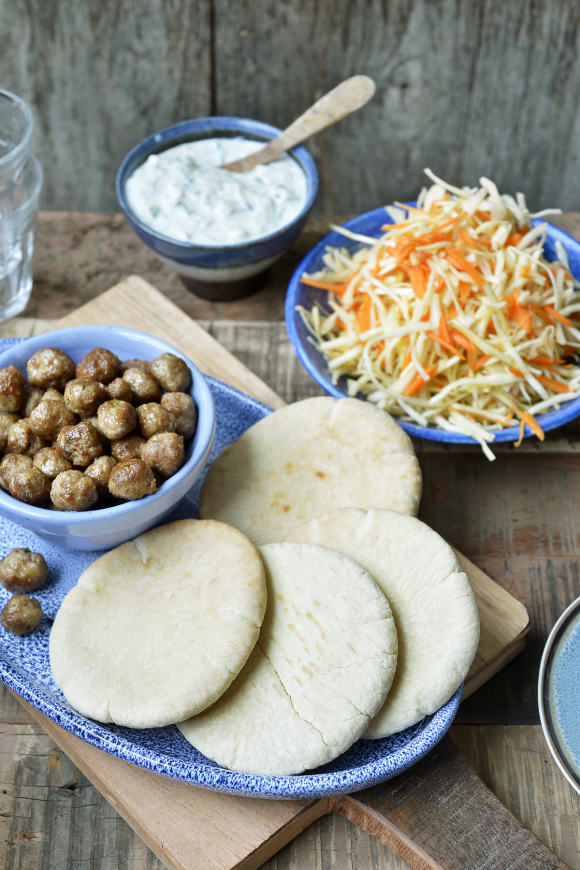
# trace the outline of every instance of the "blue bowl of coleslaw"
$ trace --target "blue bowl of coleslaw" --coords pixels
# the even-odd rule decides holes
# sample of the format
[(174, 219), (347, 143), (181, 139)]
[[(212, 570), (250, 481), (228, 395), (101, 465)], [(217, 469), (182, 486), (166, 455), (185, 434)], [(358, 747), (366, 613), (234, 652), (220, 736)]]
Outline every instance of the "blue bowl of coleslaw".
[[(328, 312), (327, 291), (309, 286), (301, 282), (302, 275), (316, 273), (324, 267), (323, 256), (327, 248), (345, 248), (352, 252), (364, 247), (362, 243), (333, 231), (318, 243), (301, 262), (293, 275), (288, 288), (285, 306), (285, 317), (288, 336), (302, 365), (314, 380), (330, 395), (340, 398), (348, 396), (346, 377), (342, 376), (337, 383), (333, 383), (326, 361), (311, 339), (309, 331), (297, 309), (301, 307), (310, 310), (317, 305), (323, 312)], [(556, 242), (562, 244), (568, 255), (570, 270), (574, 278), (580, 281), (580, 243), (571, 236), (554, 225), (548, 224), (543, 256), (549, 261), (557, 260)], [(395, 419), (409, 435), (439, 442), (478, 445), (476, 439), (463, 433), (447, 431), (432, 423), (426, 426)], [(381, 227), (394, 222), (384, 207), (363, 214), (345, 223), (343, 227), (351, 232), (377, 238), (382, 235)], [(538, 421), (544, 431), (549, 431), (580, 417), (580, 397), (564, 403), (561, 408), (538, 415)], [(494, 436), (491, 446), (498, 443), (517, 441), (520, 436), (520, 425), (516, 424), (493, 432)], [(524, 428), (524, 437), (534, 436), (533, 430), (527, 424)], [(533, 219), (534, 226), (544, 222), (540, 219)], [(365, 393), (359, 393), (357, 398), (366, 399)], [(416, 206), (416, 202), (408, 202), (408, 206)]]

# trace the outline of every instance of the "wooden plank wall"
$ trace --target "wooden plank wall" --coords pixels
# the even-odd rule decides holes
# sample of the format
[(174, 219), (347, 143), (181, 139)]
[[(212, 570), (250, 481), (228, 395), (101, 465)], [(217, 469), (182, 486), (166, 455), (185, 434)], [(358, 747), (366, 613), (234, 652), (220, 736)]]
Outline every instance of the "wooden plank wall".
[(504, 191), (525, 190), (534, 208), (551, 204), (577, 211), (580, 196), (580, 8), (576, 0), (509, 0), (237, 0), (7, 0), (0, 0), (0, 86), (16, 91), (31, 104), (37, 121), (33, 145), (45, 168), (44, 209), (115, 211), (114, 175), (124, 153), (146, 135), (177, 120), (214, 113), (254, 117), (283, 127), (327, 89), (353, 73), (367, 73), (377, 81), (378, 94), (364, 112), (311, 142), (323, 179), (318, 211), (351, 213), (373, 208), (388, 201), (413, 198), (422, 184), (422, 168), (427, 165), (455, 183), (475, 183), (482, 174), (492, 176)]

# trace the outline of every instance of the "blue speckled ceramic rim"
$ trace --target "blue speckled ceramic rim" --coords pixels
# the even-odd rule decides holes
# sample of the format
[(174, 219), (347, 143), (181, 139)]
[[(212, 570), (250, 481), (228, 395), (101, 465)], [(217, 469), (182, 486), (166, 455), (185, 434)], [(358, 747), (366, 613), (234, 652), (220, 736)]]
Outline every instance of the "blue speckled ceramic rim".
[[(389, 747), (388, 754), (344, 769), (282, 777), (257, 776), (230, 771), (220, 767), (186, 760), (167, 753), (138, 745), (118, 730), (111, 730), (97, 722), (84, 718), (63, 701), (51, 696), (30, 672), (10, 664), (4, 659), (0, 649), (0, 679), (29, 704), (63, 728), (88, 743), (118, 758), (152, 772), (200, 787), (243, 796), (277, 799), (320, 798), (357, 791), (392, 778), (410, 767), (426, 755), (446, 733), (454, 718), (460, 701), (463, 687), (459, 687), (446, 704), (412, 728), (402, 734), (402, 746)], [(246, 409), (251, 409), (264, 416), (271, 414), (272, 409), (227, 385), (208, 377), (207, 381), (216, 397), (221, 394)], [(363, 744), (380, 745), (380, 741), (358, 741)]]
[[(285, 319), (289, 338), (301, 363), (312, 378), (329, 394), (338, 398), (347, 396), (346, 386), (341, 382), (337, 385), (332, 384), (322, 356), (316, 352), (323, 364), (320, 368), (313, 358), (311, 345), (306, 346), (306, 332), (301, 320), (295, 309), (299, 301), (304, 286), (299, 281), (303, 273), (317, 271), (321, 265), (321, 258), (326, 247), (348, 247), (356, 244), (333, 231), (320, 241), (303, 259), (292, 276), (287, 293), (285, 307)], [(469, 436), (444, 430), (434, 425), (423, 427), (416, 424), (401, 421), (395, 416), (397, 422), (409, 435), (440, 442), (478, 445), (477, 441)], [(345, 223), (344, 227), (352, 231), (368, 235), (376, 235), (381, 225), (394, 222), (383, 207), (360, 215)], [(544, 431), (549, 431), (580, 417), (580, 397), (563, 405), (561, 409), (543, 414), (538, 418)], [(547, 239), (561, 242), (569, 252), (573, 252), (580, 258), (580, 242), (554, 225), (548, 224)], [(494, 440), (490, 444), (491, 449), (497, 443), (516, 441), (519, 437), (519, 426), (494, 432)], [(524, 437), (532, 437), (534, 433), (529, 426), (524, 426)], [(320, 291), (319, 297), (326, 299), (326, 291)], [(416, 202), (409, 202), (404, 205), (416, 206)], [(534, 226), (544, 221), (533, 220)], [(580, 278), (575, 269), (574, 277)]]
[(221, 246), (201, 245), (177, 241), (158, 233), (140, 221), (131, 210), (125, 197), (125, 185), (129, 176), (150, 155), (185, 142), (206, 138), (210, 135), (247, 135), (266, 142), (278, 136), (282, 131), (274, 126), (250, 119), (225, 116), (216, 116), (183, 121), (154, 133), (133, 148), (122, 161), (116, 177), (116, 192), (119, 203), (127, 219), (134, 230), (154, 251), (179, 262), (212, 266), (217, 266), (216, 257), (223, 261), (222, 266), (262, 259), (274, 255), (289, 245), (298, 234), (314, 204), (318, 191), (319, 182), (315, 162), (305, 146), (298, 146), (289, 152), (294, 158), (306, 176), (307, 186), (307, 199), (302, 209), (292, 221), (273, 233), (240, 243)]
[(560, 743), (553, 724), (555, 713), (552, 709), (549, 692), (549, 685), (552, 669), (559, 644), (569, 623), (576, 617), (580, 607), (580, 596), (570, 604), (558, 619), (551, 632), (545, 645), (540, 666), (538, 685), (538, 703), (541, 726), (549, 749), (556, 763), (565, 777), (573, 788), (580, 794), (580, 781), (565, 759), (565, 753), (560, 751)]

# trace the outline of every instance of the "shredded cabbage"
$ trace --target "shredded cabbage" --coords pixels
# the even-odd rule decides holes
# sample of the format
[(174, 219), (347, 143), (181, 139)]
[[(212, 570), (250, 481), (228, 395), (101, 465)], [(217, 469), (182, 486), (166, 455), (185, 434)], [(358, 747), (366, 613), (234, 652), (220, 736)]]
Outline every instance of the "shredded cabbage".
[[(354, 254), (345, 248), (326, 248), (323, 270), (300, 279), (305, 283), (328, 291), (328, 311), (298, 307), (312, 341), (325, 358), (333, 382), (346, 375), (348, 395), (366, 394), (367, 399), (404, 421), (435, 426), (474, 437), (490, 460), (495, 458), (489, 447), (499, 429), (520, 425), (520, 445), (526, 423), (542, 441), (545, 435), (536, 417), (580, 396), (580, 369), (572, 363), (580, 351), (580, 303), (564, 246), (556, 243), (557, 261), (547, 262), (543, 253), (547, 224), (533, 227), (524, 196), (500, 195), (494, 183), (480, 178), (481, 189), (457, 189), (424, 170), (435, 184), (421, 192), (417, 209), (397, 204), (386, 209), (394, 224), (386, 224), (377, 240), (337, 227), (332, 228), (363, 245)], [(542, 216), (559, 210), (543, 210)]]

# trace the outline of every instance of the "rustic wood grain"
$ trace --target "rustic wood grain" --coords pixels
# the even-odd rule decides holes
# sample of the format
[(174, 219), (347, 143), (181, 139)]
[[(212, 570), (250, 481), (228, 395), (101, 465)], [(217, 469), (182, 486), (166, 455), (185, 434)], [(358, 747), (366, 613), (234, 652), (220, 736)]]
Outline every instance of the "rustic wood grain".
[(89, 4), (74, 0), (30, 1), (2, 0), (2, 82), (28, 100), (37, 119), (33, 143), (46, 171), (44, 204), (51, 209), (114, 210), (114, 176), (125, 153), (146, 135), (181, 119), (215, 113), (255, 118), (285, 127), (317, 98), (351, 74), (364, 73), (376, 79), (377, 95), (363, 111), (310, 141), (323, 180), (318, 208), (325, 211), (364, 211), (394, 199), (414, 198), (424, 181), (423, 168), (428, 165), (454, 183), (475, 183), (484, 172), (507, 191), (525, 190), (534, 206), (576, 207), (580, 193), (576, 140), (579, 123), (580, 87), (580, 34), (575, 3), (538, 3), (522, 0), (506, 3), (415, 0), (320, 0), (316, 4), (301, 0), (184, 0)]

